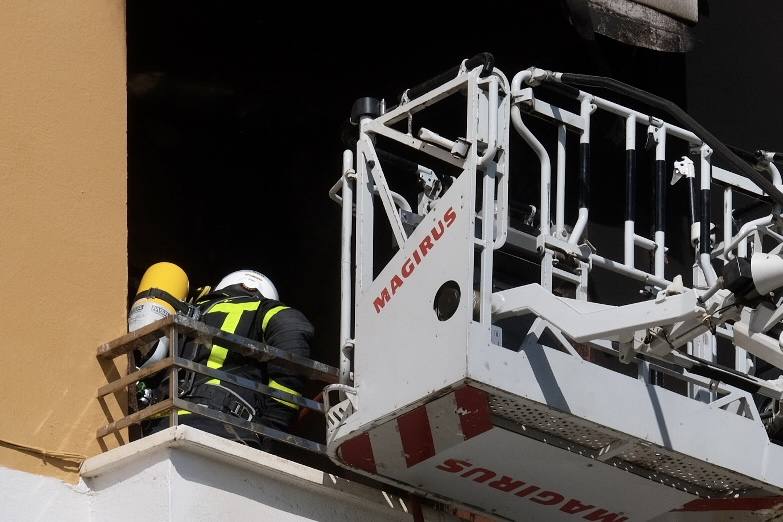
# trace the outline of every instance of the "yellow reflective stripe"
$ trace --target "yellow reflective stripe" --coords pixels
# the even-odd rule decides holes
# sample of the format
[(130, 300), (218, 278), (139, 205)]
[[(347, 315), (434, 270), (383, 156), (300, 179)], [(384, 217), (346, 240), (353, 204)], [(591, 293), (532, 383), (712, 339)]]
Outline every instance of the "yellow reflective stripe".
[(265, 331), (270, 320), (278, 313), (283, 310), (289, 308), (286, 306), (277, 306), (267, 311), (263, 318), (262, 323), (262, 331)]
[[(285, 392), (298, 397), (301, 397), (301, 394), (295, 390), (287, 387), (274, 380), (269, 380), (269, 387), (280, 391)], [(299, 409), (299, 405), (292, 403), (279, 399), (272, 397), (276, 401), (284, 405), (294, 409)]]
[(218, 345), (213, 345), (213, 346), (210, 352), (209, 357), (207, 364), (208, 367), (218, 369), (222, 367), (224, 363), (228, 353), (227, 349)]
[[(149, 419), (157, 419), (170, 416), (170, 412), (161, 412), (163, 413), (158, 413), (149, 417)], [(187, 415), (192, 413), (192, 412), (185, 410), (178, 410), (177, 414), (180, 416), (183, 415)]]
[[(259, 300), (247, 303), (239, 303), (219, 302), (208, 309), (206, 313), (219, 312), (224, 312), (227, 314), (220, 328), (220, 329), (229, 333), (234, 333), (244, 312), (257, 310), (260, 304)], [(228, 349), (218, 345), (213, 344), (207, 364), (209, 368), (218, 369), (222, 367), (228, 354)], [(220, 384), (220, 379), (210, 379), (206, 384)]]

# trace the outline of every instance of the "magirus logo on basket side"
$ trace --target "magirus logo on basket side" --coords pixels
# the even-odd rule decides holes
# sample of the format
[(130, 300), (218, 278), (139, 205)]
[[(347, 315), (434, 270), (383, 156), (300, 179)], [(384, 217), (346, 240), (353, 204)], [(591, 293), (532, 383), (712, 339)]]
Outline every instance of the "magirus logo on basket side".
[(413, 252), (410, 257), (406, 258), (399, 271), (391, 279), (389, 285), (383, 288), (379, 296), (373, 300), (376, 313), (380, 313), (386, 305), (403, 285), (405, 281), (413, 274), (417, 266), (422, 263), (428, 254), (434, 247), (437, 242), (442, 238), (448, 228), (451, 227), (456, 220), (457, 214), (453, 207), (449, 207), (431, 230), (420, 242), (417, 248)]

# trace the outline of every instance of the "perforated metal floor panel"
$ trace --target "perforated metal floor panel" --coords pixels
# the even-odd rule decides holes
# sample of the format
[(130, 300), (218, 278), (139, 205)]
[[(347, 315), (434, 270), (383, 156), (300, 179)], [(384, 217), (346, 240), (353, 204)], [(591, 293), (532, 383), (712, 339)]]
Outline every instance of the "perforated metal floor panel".
[(490, 394), (490, 409), (498, 424), (515, 432), (584, 456), (595, 459), (643, 477), (692, 493), (708, 497), (727, 497), (759, 488), (751, 479), (688, 456), (676, 453), (645, 441), (619, 433), (587, 420), (551, 409), (544, 405), (521, 398), (511, 398)]

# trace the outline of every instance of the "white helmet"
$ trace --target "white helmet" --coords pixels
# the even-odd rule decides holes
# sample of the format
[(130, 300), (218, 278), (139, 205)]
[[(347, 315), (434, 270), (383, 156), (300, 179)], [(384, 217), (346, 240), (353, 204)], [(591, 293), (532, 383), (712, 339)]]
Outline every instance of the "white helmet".
[(256, 271), (248, 270), (239, 270), (229, 274), (222, 279), (214, 289), (216, 291), (223, 289), (229, 286), (240, 284), (248, 290), (257, 290), (264, 297), (268, 299), (279, 300), (278, 293), (274, 285), (268, 277)]

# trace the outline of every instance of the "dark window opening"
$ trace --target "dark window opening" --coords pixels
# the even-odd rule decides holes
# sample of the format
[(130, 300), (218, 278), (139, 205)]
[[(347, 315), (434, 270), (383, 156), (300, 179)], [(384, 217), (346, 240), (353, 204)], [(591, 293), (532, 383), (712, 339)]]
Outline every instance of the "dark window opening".
[[(245, 268), (261, 271), (275, 282), (283, 302), (302, 311), (316, 327), (312, 358), (334, 365), (338, 363), (340, 210), (326, 195), (340, 174), (343, 134), (353, 100), (363, 96), (385, 97), (392, 106), (404, 90), (434, 76), (479, 51), (493, 52), (498, 67), (508, 74), (533, 65), (558, 70), (608, 75), (668, 97), (684, 106), (684, 56), (634, 48), (597, 35), (595, 42), (582, 41), (557, 2), (481, 4), (488, 21), (482, 25), (465, 12), (461, 24), (444, 23), (453, 13), (418, 11), (414, 22), (390, 9), (374, 12), (332, 6), (328, 13), (311, 12), (311, 22), (303, 21), (298, 7), (225, 4), (136, 0), (127, 4), (128, 74), (128, 224), (129, 291), (132, 296), (146, 267), (162, 259), (179, 264), (187, 273), (192, 287), (216, 284), (226, 273)], [(511, 172), (519, 178), (512, 185), (522, 203), (535, 203), (537, 176), (522, 178), (522, 172)], [(594, 195), (594, 206), (617, 203), (614, 192)], [(623, 180), (620, 169), (606, 169), (600, 174)], [(601, 151), (596, 152), (593, 170), (600, 173)], [(518, 145), (514, 154), (533, 157), (530, 151)], [(575, 192), (568, 192), (568, 208), (574, 208)], [(305, 394), (315, 396), (319, 386), (315, 383)]]

